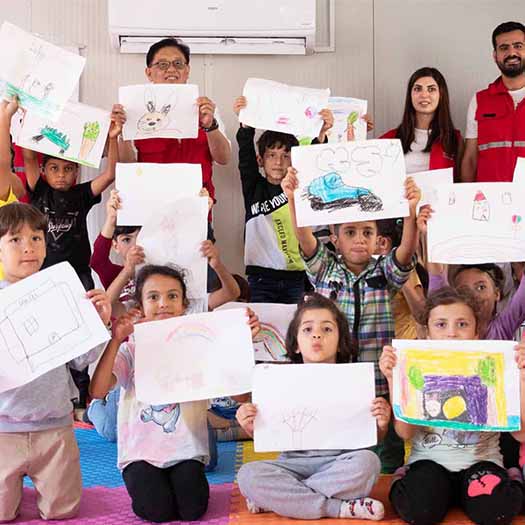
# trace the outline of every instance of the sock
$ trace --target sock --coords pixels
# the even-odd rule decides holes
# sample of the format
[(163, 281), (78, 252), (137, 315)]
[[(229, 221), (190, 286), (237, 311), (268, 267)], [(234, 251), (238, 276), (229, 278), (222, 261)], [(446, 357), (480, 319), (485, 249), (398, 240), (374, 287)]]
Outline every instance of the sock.
[(384, 515), (384, 508), (381, 502), (372, 498), (366, 497), (353, 500), (343, 501), (341, 504), (339, 518), (352, 518), (373, 520), (375, 521), (383, 519)]

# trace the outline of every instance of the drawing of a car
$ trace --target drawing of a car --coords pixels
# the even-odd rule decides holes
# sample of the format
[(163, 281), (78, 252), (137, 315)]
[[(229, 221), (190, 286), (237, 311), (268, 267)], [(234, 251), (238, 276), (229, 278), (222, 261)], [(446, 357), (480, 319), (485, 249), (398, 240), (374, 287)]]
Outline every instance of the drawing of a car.
[(383, 209), (382, 200), (367, 188), (346, 185), (341, 177), (338, 173), (332, 172), (314, 179), (306, 188), (305, 195), (310, 202), (311, 208), (316, 211), (323, 210), (333, 210), (350, 207), (356, 205), (360, 206), (361, 211), (378, 211)]

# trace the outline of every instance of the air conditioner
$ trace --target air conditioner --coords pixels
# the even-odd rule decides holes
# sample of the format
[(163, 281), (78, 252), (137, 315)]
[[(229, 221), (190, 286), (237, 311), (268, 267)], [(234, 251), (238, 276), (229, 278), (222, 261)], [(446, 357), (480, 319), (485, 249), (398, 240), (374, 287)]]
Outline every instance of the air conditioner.
[(316, 21), (316, 0), (190, 0), (186, 2), (171, 0), (108, 0), (109, 31), (113, 45), (123, 53), (145, 53), (153, 42), (171, 36), (179, 38), (189, 45), (192, 53), (201, 54), (283, 54), (302, 55), (312, 53), (315, 41)]

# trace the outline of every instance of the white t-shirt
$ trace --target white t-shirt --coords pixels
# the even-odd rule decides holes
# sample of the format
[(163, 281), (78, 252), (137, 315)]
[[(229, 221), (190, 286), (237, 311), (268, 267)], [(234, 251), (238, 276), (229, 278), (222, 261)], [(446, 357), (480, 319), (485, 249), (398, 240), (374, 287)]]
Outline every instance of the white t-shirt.
[[(475, 118), (477, 110), (477, 99), (476, 94), (472, 97), (469, 105), (467, 115), (467, 121), (465, 139), (477, 139), (478, 135), (478, 124)], [(509, 92), (513, 100), (515, 109), (525, 97), (525, 86), (523, 88)]]
[(411, 150), (405, 156), (406, 173), (409, 174), (428, 170), (430, 161), (430, 152), (423, 152), (427, 144), (430, 130), (424, 130), (416, 128), (414, 140), (411, 144)]

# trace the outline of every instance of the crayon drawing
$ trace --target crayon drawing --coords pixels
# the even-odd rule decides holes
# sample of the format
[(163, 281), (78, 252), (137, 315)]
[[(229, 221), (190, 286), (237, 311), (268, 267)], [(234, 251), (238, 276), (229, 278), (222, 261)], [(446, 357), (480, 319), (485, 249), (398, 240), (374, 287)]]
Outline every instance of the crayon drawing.
[(447, 349), (444, 341), (435, 341), (432, 348), (421, 349), (419, 343), (400, 342), (396, 340), (396, 344), (403, 343), (401, 348), (395, 346), (398, 351), (398, 364), (394, 372), (394, 413), (397, 418), (412, 424), (466, 431), (510, 431), (519, 429), (520, 423), (519, 408), (517, 414), (514, 407), (508, 405), (509, 388), (506, 367), (510, 366), (517, 372), (516, 364), (512, 360), (510, 365), (503, 351), (492, 351), (483, 349), (462, 351), (455, 348)]
[(106, 111), (80, 103), (68, 102), (58, 120), (54, 123), (41, 117), (32, 111), (26, 113), (15, 140), (16, 144), (22, 147), (94, 168), (99, 167), (110, 124), (110, 113)]
[(49, 43), (5, 21), (0, 30), (0, 76), (6, 83), (4, 97), (18, 96), (21, 107), (32, 110), (41, 116), (54, 122), (58, 119), (68, 100), (74, 92), (85, 64), (85, 58)]
[(331, 109), (334, 116), (334, 125), (327, 133), (329, 143), (334, 143), (366, 140), (367, 136), (367, 124), (362, 118), (367, 112), (367, 101), (365, 100), (347, 97), (330, 97), (328, 103), (328, 108)]
[(344, 144), (303, 146), (292, 148), (292, 164), (298, 170), (299, 186), (295, 193), (298, 226), (310, 226), (404, 216), (408, 215), (408, 204), (404, 196), (403, 182), (406, 176), (401, 146), (399, 140), (375, 140), (363, 142), (348, 142)]
[(198, 109), (196, 102), (198, 96), (198, 86), (190, 84), (179, 85), (167, 84), (151, 84), (126, 86), (119, 88), (119, 102), (126, 108), (127, 120), (123, 129), (124, 140), (154, 138), (196, 138), (198, 134)]
[(523, 202), (521, 184), (517, 183), (464, 183), (466, 184), (442, 185), (435, 188), (439, 200), (433, 204), (434, 212), (428, 226), (428, 245), (429, 261), (448, 264), (488, 263), (522, 261), (525, 251), (525, 235), (523, 218), (525, 214), (525, 206)]

